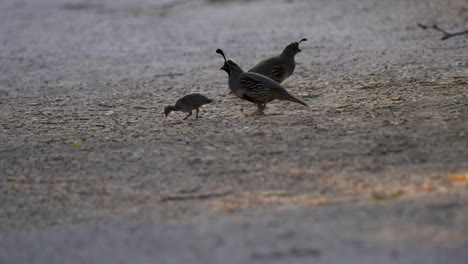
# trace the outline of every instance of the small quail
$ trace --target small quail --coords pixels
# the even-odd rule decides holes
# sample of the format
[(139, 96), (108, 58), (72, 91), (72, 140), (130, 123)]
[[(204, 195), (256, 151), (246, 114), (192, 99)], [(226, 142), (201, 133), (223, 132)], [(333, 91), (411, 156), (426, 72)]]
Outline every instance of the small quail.
[(298, 42), (293, 42), (286, 46), (280, 55), (269, 58), (264, 60), (260, 62), (248, 71), (251, 72), (258, 73), (266, 76), (274, 80), (279, 83), (281, 83), (290, 76), (292, 75), (295, 69), (295, 60), (294, 58), (297, 53), (302, 52), (299, 48), (299, 44), (304, 41), (308, 40), (304, 38)]
[(206, 96), (196, 93), (188, 95), (187, 95), (181, 98), (173, 105), (166, 106), (164, 109), (164, 113), (166, 117), (173, 111), (179, 111), (188, 113), (188, 114), (184, 119), (184, 120), (191, 116), (193, 110), (196, 110), (196, 118), (198, 118), (199, 108), (204, 105), (213, 102), (213, 100), (209, 99)]
[(307, 107), (307, 104), (287, 92), (287, 90), (275, 81), (261, 74), (250, 72), (244, 72), (237, 64), (230, 60), (226, 60), (226, 57), (221, 49), (217, 49), (216, 52), (222, 55), (225, 61), (224, 65), (219, 69), (226, 71), (229, 76), (229, 82), (228, 80), (230, 90), (238, 97), (251, 102), (257, 105), (259, 114), (263, 114), (267, 103), (275, 99), (289, 101), (301, 104)]

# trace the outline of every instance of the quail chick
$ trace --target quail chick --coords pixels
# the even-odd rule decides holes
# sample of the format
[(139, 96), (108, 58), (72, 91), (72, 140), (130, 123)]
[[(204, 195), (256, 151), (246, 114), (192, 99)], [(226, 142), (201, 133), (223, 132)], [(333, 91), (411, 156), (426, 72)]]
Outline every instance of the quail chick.
[(286, 79), (294, 73), (296, 63), (294, 58), (297, 53), (302, 52), (299, 48), (299, 44), (304, 41), (308, 40), (304, 38), (298, 42), (293, 42), (286, 46), (280, 55), (269, 58), (262, 61), (248, 71), (264, 75), (274, 80), (279, 83), (282, 83)]
[(196, 93), (193, 94), (187, 95), (183, 97), (176, 101), (175, 105), (170, 105), (165, 107), (164, 109), (164, 113), (166, 117), (173, 111), (179, 111), (188, 113), (188, 114), (184, 119), (184, 120), (191, 116), (193, 110), (196, 110), (196, 117), (198, 120), (199, 108), (202, 106), (210, 103), (214, 101), (210, 99), (203, 95)]
[(221, 49), (217, 49), (216, 52), (222, 55), (225, 61), (224, 65), (220, 68), (229, 74), (229, 87), (232, 93), (233, 93), (240, 98), (251, 102), (257, 105), (259, 114), (263, 114), (267, 103), (275, 99), (289, 101), (301, 104), (307, 107), (307, 104), (287, 92), (287, 90), (275, 81), (261, 74), (250, 72), (244, 72), (237, 64), (230, 60), (226, 60), (226, 57)]

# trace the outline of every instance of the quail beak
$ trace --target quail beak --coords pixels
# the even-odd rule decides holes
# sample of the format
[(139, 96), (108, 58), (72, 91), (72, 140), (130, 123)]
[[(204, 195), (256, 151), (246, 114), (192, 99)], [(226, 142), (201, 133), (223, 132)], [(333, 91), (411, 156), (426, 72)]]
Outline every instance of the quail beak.
[(167, 118), (167, 117), (170, 112), (167, 107), (164, 109), (163, 115), (164, 114), (166, 118)]
[(302, 52), (302, 50), (298, 48), (298, 52)]

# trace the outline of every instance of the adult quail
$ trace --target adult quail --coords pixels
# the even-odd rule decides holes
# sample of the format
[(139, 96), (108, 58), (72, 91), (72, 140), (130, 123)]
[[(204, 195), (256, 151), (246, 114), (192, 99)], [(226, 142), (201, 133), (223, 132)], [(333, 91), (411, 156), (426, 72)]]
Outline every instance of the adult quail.
[(308, 40), (304, 38), (298, 42), (293, 42), (286, 46), (280, 55), (268, 58), (260, 62), (248, 71), (251, 72), (258, 73), (266, 76), (274, 80), (279, 83), (281, 83), (290, 76), (292, 75), (295, 69), (295, 60), (294, 58), (297, 53), (302, 52), (299, 48), (299, 44), (304, 41)]
[(257, 105), (259, 114), (263, 114), (267, 103), (275, 99), (289, 101), (301, 104), (307, 107), (307, 104), (287, 92), (285, 88), (275, 81), (261, 74), (250, 72), (244, 72), (237, 64), (230, 60), (226, 60), (226, 57), (221, 49), (217, 49), (216, 52), (222, 55), (224, 59), (224, 65), (219, 69), (226, 71), (229, 76), (229, 81), (228, 81), (230, 90), (238, 97), (251, 102)]
[(203, 95), (196, 93), (192, 94), (190, 94), (183, 97), (176, 101), (175, 105), (170, 105), (165, 107), (164, 109), (164, 113), (166, 117), (173, 111), (179, 111), (188, 113), (188, 114), (184, 119), (184, 120), (191, 116), (193, 110), (196, 110), (196, 118), (198, 118), (199, 110), (200, 107), (206, 104), (213, 102), (214, 101), (210, 99)]

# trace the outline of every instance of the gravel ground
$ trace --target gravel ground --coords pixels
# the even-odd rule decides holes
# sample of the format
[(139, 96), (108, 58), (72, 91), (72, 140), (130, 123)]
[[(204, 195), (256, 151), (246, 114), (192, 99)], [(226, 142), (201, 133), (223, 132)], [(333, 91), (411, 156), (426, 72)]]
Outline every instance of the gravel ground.
[[(436, 24), (452, 32), (468, 28), (468, 3), (464, 0), (438, 1), (397, 0), (307, 1), (180, 1), (120, 0), (116, 1), (4, 0), (0, 6), (0, 263), (312, 263), (465, 263), (468, 256), (468, 43), (467, 35), (441, 41), (441, 32), (420, 29), (416, 23)], [(311, 107), (281, 101), (269, 104), (265, 116), (251, 116), (257, 107), (228, 94), (226, 73), (219, 70), (224, 61), (215, 51), (218, 47), (247, 70), (259, 60), (279, 53), (286, 44), (305, 38), (294, 75), (283, 84)], [(184, 113), (173, 113), (166, 120), (162, 114), (163, 107), (192, 92), (202, 93), (216, 101), (202, 108), (200, 119), (182, 120)]]

